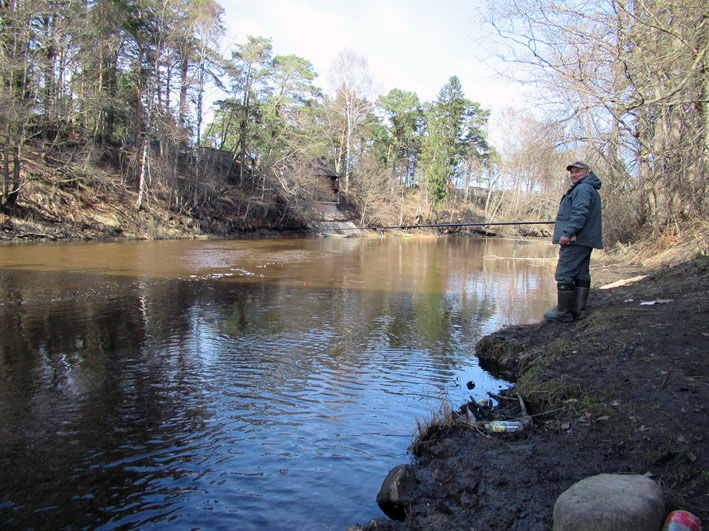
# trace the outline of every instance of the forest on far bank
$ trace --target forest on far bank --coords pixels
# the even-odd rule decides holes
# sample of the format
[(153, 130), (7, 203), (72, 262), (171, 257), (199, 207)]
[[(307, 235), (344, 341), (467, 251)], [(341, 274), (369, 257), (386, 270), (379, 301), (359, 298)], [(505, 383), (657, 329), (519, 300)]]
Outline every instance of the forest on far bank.
[[(603, 181), (604, 219), (607, 244), (631, 242), (645, 236), (678, 235), (709, 215), (707, 164), (709, 149), (709, 14), (700, 0), (603, 0), (593, 3), (514, 0), (489, 1), (480, 18), (511, 67), (508, 75), (535, 88), (540, 112), (534, 116), (511, 110), (504, 116), (506, 132), (499, 145), (491, 145), (487, 135), (489, 112), (467, 94), (454, 72), (433, 101), (420, 101), (418, 95), (401, 87), (377, 96), (366, 58), (342, 49), (331, 69), (332, 93), (328, 95), (314, 83), (318, 74), (306, 57), (274, 54), (270, 39), (253, 35), (222, 54), (223, 8), (213, 0), (96, 0), (89, 2), (42, 0), (2, 0), (0, 12), (0, 215), (60, 216), (53, 193), (82, 196), (79, 208), (128, 196), (136, 213), (158, 202), (176, 216), (200, 220), (228, 216), (228, 230), (279, 229), (306, 226), (315, 200), (312, 161), (322, 161), (340, 175), (340, 201), (363, 226), (424, 222), (553, 220), (560, 196), (569, 185), (562, 168), (572, 160), (585, 159)], [(215, 164), (214, 153), (228, 154), (230, 165)], [(37, 195), (40, 182), (49, 193)]]

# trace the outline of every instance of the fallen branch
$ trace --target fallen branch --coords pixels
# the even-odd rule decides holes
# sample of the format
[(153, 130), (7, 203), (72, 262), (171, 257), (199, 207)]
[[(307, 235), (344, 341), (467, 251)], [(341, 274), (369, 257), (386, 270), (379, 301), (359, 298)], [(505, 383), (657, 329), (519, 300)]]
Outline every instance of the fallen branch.
[(620, 280), (600, 287), (599, 289), (605, 290), (606, 289), (610, 289), (623, 286), (629, 285), (644, 279), (647, 278), (647, 275), (640, 275), (632, 278)]
[(529, 416), (523, 399), (520, 393), (516, 391), (516, 395), (519, 401), (520, 407), (522, 413), (522, 417), (520, 420), (525, 427), (527, 428), (531, 426), (532, 422)]
[(23, 233), (16, 236), (16, 237), (21, 239), (25, 238), (26, 239), (30, 238), (43, 239), (56, 240), (60, 238), (60, 236), (42, 233)]
[(490, 392), (488, 392), (488, 395), (493, 398), (500, 400), (514, 400), (517, 398), (513, 397), (509, 397), (500, 395)]
[(557, 408), (545, 411), (532, 415), (528, 416), (530, 418), (547, 415), (551, 413), (555, 413), (555, 412), (564, 410), (564, 407), (561, 407)]

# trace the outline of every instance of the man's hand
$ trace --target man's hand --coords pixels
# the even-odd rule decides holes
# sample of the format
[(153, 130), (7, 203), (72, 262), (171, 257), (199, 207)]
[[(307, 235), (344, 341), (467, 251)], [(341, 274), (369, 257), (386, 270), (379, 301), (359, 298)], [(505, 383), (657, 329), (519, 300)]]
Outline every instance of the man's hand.
[(559, 245), (561, 246), (565, 246), (570, 244), (571, 243), (571, 239), (567, 236), (562, 236), (559, 241)]

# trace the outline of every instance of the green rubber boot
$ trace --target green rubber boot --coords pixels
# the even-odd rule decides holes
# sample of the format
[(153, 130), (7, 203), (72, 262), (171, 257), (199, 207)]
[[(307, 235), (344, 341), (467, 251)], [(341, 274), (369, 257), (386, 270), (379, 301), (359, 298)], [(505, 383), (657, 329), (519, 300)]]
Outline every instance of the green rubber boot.
[(576, 286), (575, 291), (575, 307), (573, 313), (575, 319), (583, 319), (587, 314), (585, 307), (589, 292), (589, 287), (580, 286)]
[(570, 322), (574, 320), (574, 311), (576, 308), (576, 292), (574, 286), (559, 286), (557, 291), (558, 299), (558, 304), (554, 309), (544, 314), (544, 319), (548, 321), (561, 322)]

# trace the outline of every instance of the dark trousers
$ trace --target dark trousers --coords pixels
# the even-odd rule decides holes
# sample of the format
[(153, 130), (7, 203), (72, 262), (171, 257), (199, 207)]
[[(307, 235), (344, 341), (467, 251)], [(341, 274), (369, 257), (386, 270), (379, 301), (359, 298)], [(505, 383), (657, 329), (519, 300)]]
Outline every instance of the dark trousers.
[(590, 283), (590, 274), (589, 270), (591, 253), (593, 248), (581, 245), (573, 244), (561, 246), (559, 250), (559, 258), (556, 269), (555, 278), (559, 287), (573, 288), (576, 285), (589, 287)]

